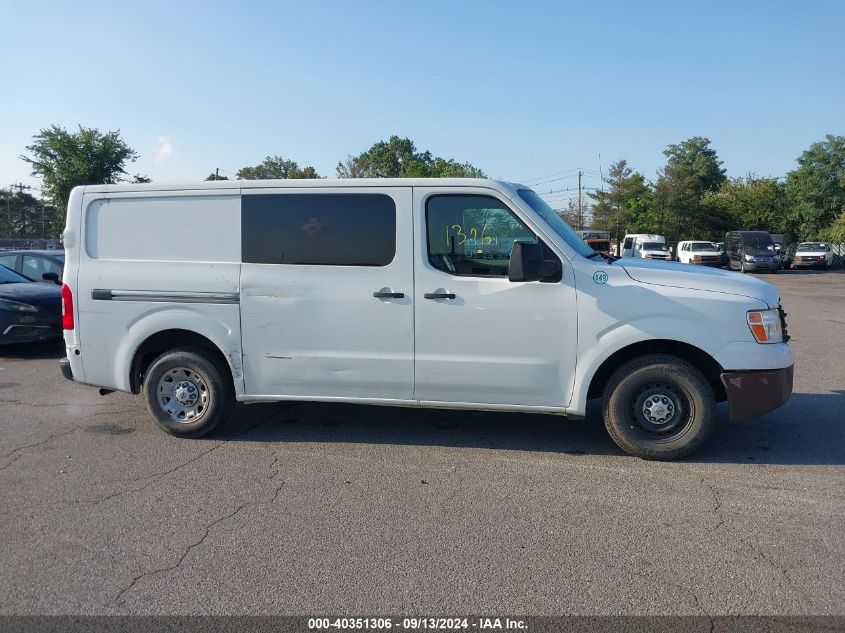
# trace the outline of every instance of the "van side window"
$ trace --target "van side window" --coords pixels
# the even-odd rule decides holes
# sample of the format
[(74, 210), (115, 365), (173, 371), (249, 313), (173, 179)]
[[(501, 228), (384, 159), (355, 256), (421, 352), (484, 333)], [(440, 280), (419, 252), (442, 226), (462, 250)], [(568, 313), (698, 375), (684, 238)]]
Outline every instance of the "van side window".
[(426, 215), (428, 242), (428, 259), (432, 266), (453, 275), (507, 277), (511, 250), (515, 241), (538, 243), (536, 236), (516, 218), (504, 204), (495, 198), (481, 195), (444, 195), (431, 196), (426, 203)]
[(625, 238), (623, 246), (623, 249), (628, 250), (632, 249), (633, 245), (633, 238), (628, 237), (630, 238)]
[(396, 248), (396, 208), (394, 200), (386, 194), (354, 193), (316, 193), (312, 194), (262, 194), (242, 196), (242, 257), (244, 263), (310, 265), (359, 266), (387, 266), (394, 259)]

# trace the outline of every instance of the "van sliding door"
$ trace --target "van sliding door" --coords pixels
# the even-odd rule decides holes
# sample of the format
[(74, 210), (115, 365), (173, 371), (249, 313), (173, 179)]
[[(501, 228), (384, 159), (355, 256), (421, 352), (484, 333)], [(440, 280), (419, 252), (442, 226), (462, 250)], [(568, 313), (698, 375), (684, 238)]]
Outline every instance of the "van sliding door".
[(246, 393), (250, 396), (398, 400), (411, 400), (413, 388), (413, 255), (411, 205), (411, 188), (244, 188), (242, 198), (242, 234), (241, 315)]

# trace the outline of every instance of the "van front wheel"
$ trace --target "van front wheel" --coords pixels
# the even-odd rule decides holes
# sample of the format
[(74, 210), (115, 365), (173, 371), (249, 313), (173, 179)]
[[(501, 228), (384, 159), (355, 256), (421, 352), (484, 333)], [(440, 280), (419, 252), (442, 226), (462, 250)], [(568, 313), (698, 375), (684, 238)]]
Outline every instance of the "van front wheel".
[(185, 348), (164, 353), (153, 361), (144, 378), (144, 393), (148, 408), (161, 430), (178, 437), (193, 438), (207, 435), (221, 422), (230, 417), (234, 404), (234, 390), (231, 379), (227, 379), (227, 371), (200, 349)]
[(682, 458), (692, 453), (706, 440), (714, 425), (715, 399), (712, 388), (701, 372), (688, 363), (674, 356), (662, 354), (651, 354), (636, 358), (622, 365), (610, 378), (604, 390), (603, 403), (603, 414), (606, 427), (612, 439), (625, 452), (645, 459), (670, 460)]

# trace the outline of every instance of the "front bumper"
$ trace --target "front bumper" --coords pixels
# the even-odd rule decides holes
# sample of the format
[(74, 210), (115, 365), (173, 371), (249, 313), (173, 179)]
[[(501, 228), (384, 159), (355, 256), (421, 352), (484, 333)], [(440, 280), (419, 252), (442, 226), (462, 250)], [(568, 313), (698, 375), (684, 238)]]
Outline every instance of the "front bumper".
[(825, 268), (829, 265), (826, 259), (815, 259), (811, 260), (800, 258), (795, 258), (793, 261), (793, 267), (798, 268)]
[(744, 262), (746, 270), (751, 272), (762, 271), (768, 271), (779, 268), (777, 262), (771, 261), (772, 262), (766, 261), (749, 262)]
[(731, 420), (741, 420), (760, 416), (777, 408), (784, 404), (791, 396), (793, 384), (794, 364), (782, 369), (766, 370), (729, 371), (721, 374), (721, 379), (726, 391), (729, 408), (729, 416)]
[(7, 311), (0, 311), (0, 344), (10, 344), (43, 341), (60, 338), (62, 333), (60, 316), (47, 313), (14, 313)]

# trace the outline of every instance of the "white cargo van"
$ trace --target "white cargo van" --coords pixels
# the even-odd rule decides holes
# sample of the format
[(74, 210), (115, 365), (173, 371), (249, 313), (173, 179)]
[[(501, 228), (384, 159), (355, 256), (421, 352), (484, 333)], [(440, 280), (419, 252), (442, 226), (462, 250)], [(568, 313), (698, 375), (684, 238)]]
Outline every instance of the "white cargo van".
[(668, 247), (664, 236), (655, 234), (627, 234), (624, 239), (622, 257), (664, 260), (671, 260), (672, 256)]
[(680, 241), (676, 246), (676, 261), (685, 264), (720, 267), (723, 265), (723, 255), (717, 246), (712, 242), (691, 240), (693, 241)]
[(173, 185), (143, 184), (77, 187), (70, 196), (64, 242), (66, 249), (63, 294), (67, 358), (60, 361), (65, 377), (104, 389), (142, 393), (158, 425), (180, 438), (205, 435), (229, 415), (235, 402), (298, 400), (585, 415), (588, 399), (602, 398), (604, 422), (616, 443), (630, 454), (659, 459), (681, 458), (699, 446), (713, 427), (716, 401), (728, 400), (731, 419), (757, 416), (783, 404), (791, 394), (793, 359), (776, 288), (765, 282), (729, 272), (635, 259), (614, 261), (589, 248), (536, 193), (518, 184), (476, 179), (223, 181)]

